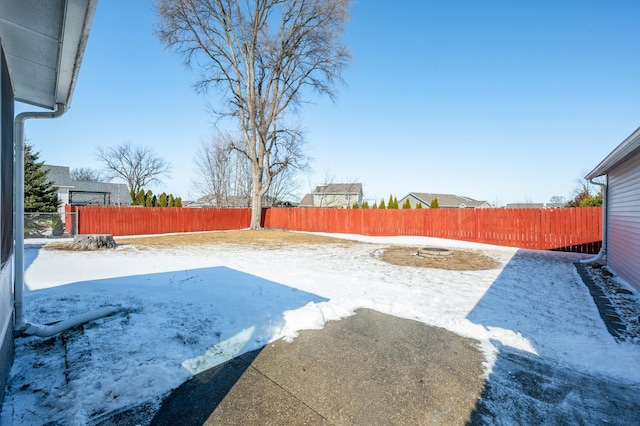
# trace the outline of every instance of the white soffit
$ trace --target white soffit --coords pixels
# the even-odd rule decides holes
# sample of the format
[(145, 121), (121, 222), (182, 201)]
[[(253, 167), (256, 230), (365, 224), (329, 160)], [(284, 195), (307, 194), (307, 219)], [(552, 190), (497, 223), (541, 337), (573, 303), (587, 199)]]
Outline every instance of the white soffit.
[(626, 159), (640, 150), (640, 128), (638, 128), (609, 154), (598, 166), (585, 176), (586, 179), (590, 179), (607, 174), (612, 169)]
[(1, 0), (0, 5), (0, 41), (3, 45), (16, 100), (48, 109), (55, 109), (56, 104), (63, 104), (68, 108), (69, 106), (98, 0)]

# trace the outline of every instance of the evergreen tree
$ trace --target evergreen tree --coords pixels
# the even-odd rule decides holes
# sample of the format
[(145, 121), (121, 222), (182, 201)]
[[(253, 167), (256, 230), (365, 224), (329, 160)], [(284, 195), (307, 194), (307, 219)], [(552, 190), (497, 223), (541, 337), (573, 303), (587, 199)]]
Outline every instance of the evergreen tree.
[(421, 203), (422, 202), (418, 202), (415, 207), (417, 209), (422, 209), (423, 207)]
[(145, 206), (145, 192), (142, 188), (136, 195), (135, 200), (135, 204), (133, 205)]
[(394, 208), (393, 197), (394, 196), (390, 195), (386, 208), (388, 209), (392, 209)]
[(147, 207), (153, 207), (153, 194), (151, 190), (148, 190), (146, 194), (145, 195), (145, 199), (144, 206)]
[(24, 163), (25, 177), (24, 200), (24, 212), (56, 212), (60, 203), (57, 194), (58, 189), (48, 178), (48, 171), (43, 166), (45, 162), (38, 161), (39, 153), (35, 152), (30, 144), (25, 143), (24, 148)]
[(173, 207), (182, 207), (182, 202), (181, 197), (178, 197), (174, 199)]
[(352, 206), (353, 209), (358, 209), (359, 207), (358, 203), (356, 202), (354, 202)]
[(169, 194), (167, 198), (167, 206), (170, 207), (175, 207), (175, 199), (173, 195), (174, 194)]
[(367, 200), (363, 201), (362, 206), (363, 209), (369, 209), (369, 206), (367, 201), (365, 201)]
[(160, 196), (158, 202), (158, 206), (161, 207), (168, 207), (168, 198), (166, 193), (164, 191)]
[(402, 207), (404, 209), (411, 209), (411, 204), (409, 198), (407, 198), (403, 204)]
[(430, 204), (430, 208), (438, 208), (440, 207), (439, 204), (437, 197), (433, 199), (432, 199)]
[(399, 207), (398, 201), (397, 197), (394, 197), (394, 209), (398, 209)]
[(386, 208), (385, 204), (384, 199), (382, 199), (379, 204), (378, 207), (380, 209), (384, 209)]

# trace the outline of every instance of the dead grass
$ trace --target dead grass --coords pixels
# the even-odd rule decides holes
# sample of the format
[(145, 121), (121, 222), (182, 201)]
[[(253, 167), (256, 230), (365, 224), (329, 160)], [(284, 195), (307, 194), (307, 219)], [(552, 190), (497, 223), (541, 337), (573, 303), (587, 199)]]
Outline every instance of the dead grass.
[(484, 254), (476, 251), (451, 249), (448, 254), (422, 254), (419, 247), (395, 246), (381, 250), (378, 257), (382, 260), (388, 263), (400, 266), (408, 266), (463, 271), (496, 269), (500, 266), (500, 262)]
[[(115, 237), (116, 243), (120, 246), (135, 246), (139, 249), (166, 248), (185, 246), (220, 244), (229, 244), (254, 247), (259, 247), (265, 249), (275, 249), (293, 245), (304, 245), (308, 246), (329, 244), (342, 247), (346, 247), (365, 243), (311, 234), (268, 229), (255, 231), (246, 230), (163, 235), (157, 236), (125, 237)], [(478, 251), (464, 250), (452, 250), (448, 255), (414, 255), (419, 252), (419, 247), (392, 246), (380, 250), (376, 250), (374, 254), (381, 260), (394, 265), (466, 271), (494, 269), (501, 265), (498, 261)], [(54, 242), (44, 246), (47, 250), (71, 250), (71, 242)]]
[[(331, 244), (343, 246), (362, 244), (358, 242), (310, 234), (269, 229), (253, 231), (248, 230), (177, 234), (153, 236), (129, 237), (115, 237), (116, 243), (121, 246), (134, 245), (139, 248), (164, 248), (188, 245), (229, 244), (261, 247), (267, 249), (275, 249), (290, 245), (304, 245)], [(46, 249), (71, 250), (71, 242), (57, 242), (46, 245)]]

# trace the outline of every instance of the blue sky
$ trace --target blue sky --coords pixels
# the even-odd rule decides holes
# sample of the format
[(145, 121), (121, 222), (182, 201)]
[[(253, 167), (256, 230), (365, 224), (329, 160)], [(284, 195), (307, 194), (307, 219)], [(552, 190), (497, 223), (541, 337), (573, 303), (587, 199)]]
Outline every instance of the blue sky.
[[(355, 2), (344, 39), (354, 55), (335, 102), (316, 96), (298, 115), (306, 133), (313, 171), (299, 177), (300, 195), (331, 176), (334, 182), (362, 182), (366, 198), (379, 200), (393, 194), (399, 198), (409, 192), (452, 193), (503, 205), (516, 202), (547, 202), (555, 195), (571, 198), (579, 180), (640, 125), (640, 30), (640, 3), (634, 0), (564, 2), (552, 1), (362, 1)], [(153, 33), (156, 17), (148, 1), (103, 0), (99, 2), (70, 110), (60, 119), (27, 121), (26, 134), (48, 164), (100, 168), (94, 150), (127, 142), (149, 146), (172, 165), (172, 178), (150, 188), (156, 193), (166, 191), (190, 200), (198, 196), (191, 188), (193, 162), (198, 146), (214, 134), (214, 120), (206, 107), (220, 102), (214, 91), (205, 96), (196, 94), (192, 88), (199, 71), (186, 69), (177, 55), (164, 50)]]

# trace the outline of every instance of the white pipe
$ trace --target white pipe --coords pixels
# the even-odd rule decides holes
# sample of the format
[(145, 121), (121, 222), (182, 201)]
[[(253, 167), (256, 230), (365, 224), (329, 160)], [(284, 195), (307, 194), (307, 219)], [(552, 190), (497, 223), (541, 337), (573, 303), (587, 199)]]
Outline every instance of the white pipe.
[(57, 118), (63, 115), (66, 109), (65, 105), (61, 104), (57, 104), (55, 110), (51, 112), (24, 112), (17, 115), (14, 122), (14, 137), (15, 159), (14, 177), (15, 183), (15, 245), (14, 260), (15, 264), (14, 271), (14, 304), (16, 328), (21, 328), (25, 324), (23, 308), (24, 280), (24, 188), (25, 184), (24, 179), (24, 133), (25, 121), (28, 119), (50, 119)]
[(598, 185), (602, 188), (603, 194), (603, 201), (602, 210), (603, 208), (602, 219), (603, 222), (602, 227), (602, 244), (600, 250), (595, 257), (589, 259), (581, 260), (580, 263), (586, 264), (595, 263), (600, 261), (606, 256), (607, 250), (608, 229), (607, 228), (607, 216), (608, 182), (608, 175), (605, 176), (606, 180), (604, 184), (602, 183), (596, 182), (592, 179), (589, 179), (589, 182), (593, 184)]
[(18, 332), (23, 335), (30, 335), (40, 337), (49, 337), (76, 326), (103, 317), (111, 315), (121, 310), (119, 307), (106, 307), (91, 312), (83, 313), (51, 325), (32, 324), (26, 323)]
[(66, 104), (56, 104), (56, 110), (49, 112), (24, 112), (17, 115), (14, 122), (14, 139), (15, 159), (14, 163), (15, 199), (15, 239), (14, 262), (14, 301), (15, 329), (20, 333), (44, 337), (48, 337), (80, 324), (117, 312), (119, 308), (108, 307), (79, 315), (55, 324), (51, 326), (26, 323), (24, 316), (24, 196), (25, 177), (24, 162), (24, 128), (26, 119), (51, 119), (61, 117), (66, 111)]

